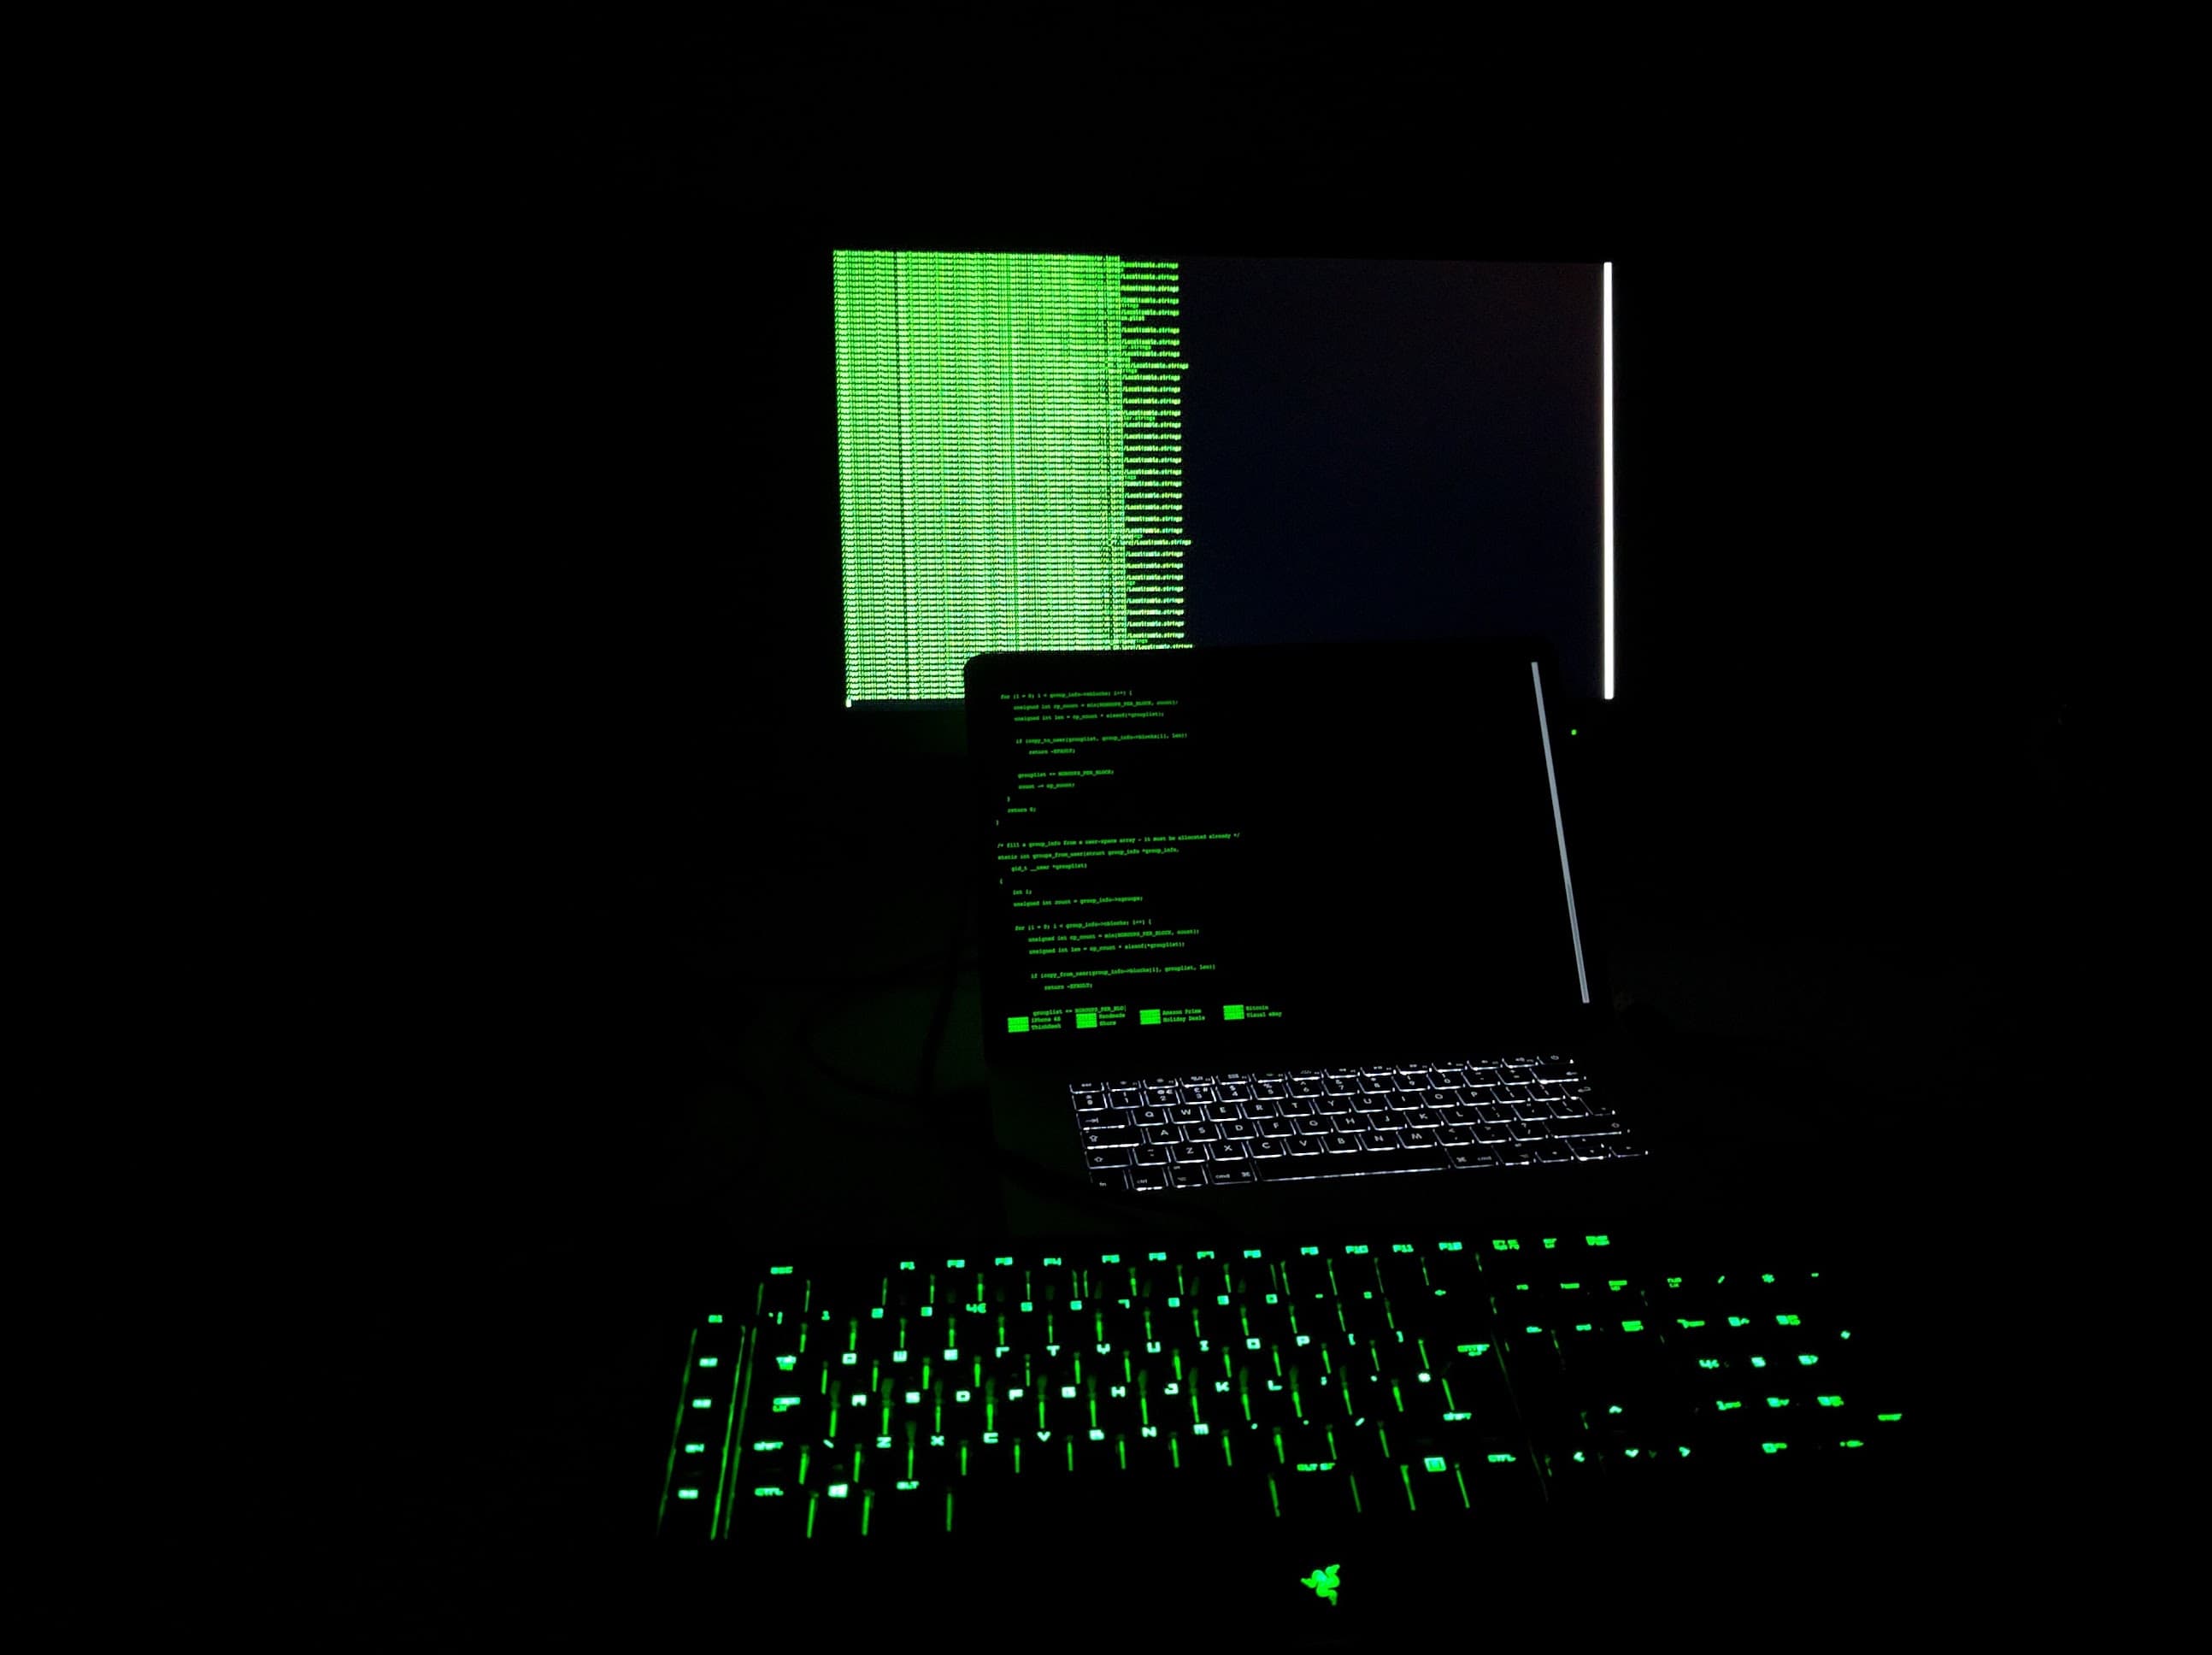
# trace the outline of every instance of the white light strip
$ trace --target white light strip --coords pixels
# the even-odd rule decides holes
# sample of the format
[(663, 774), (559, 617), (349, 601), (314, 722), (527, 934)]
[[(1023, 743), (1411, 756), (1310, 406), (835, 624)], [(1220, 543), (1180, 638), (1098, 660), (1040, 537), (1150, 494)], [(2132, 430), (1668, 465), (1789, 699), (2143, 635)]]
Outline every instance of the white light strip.
[(1614, 494), (1613, 465), (1614, 443), (1613, 268), (1609, 261), (1603, 264), (1602, 378), (1602, 440), (1603, 697), (1609, 700), (1614, 697)]
[(1589, 1005), (1590, 995), (1569, 866), (1539, 664), (1532, 660), (1531, 667), (1540, 725), (1540, 735), (1544, 751), (1571, 930), (1574, 946), (1582, 1001)]

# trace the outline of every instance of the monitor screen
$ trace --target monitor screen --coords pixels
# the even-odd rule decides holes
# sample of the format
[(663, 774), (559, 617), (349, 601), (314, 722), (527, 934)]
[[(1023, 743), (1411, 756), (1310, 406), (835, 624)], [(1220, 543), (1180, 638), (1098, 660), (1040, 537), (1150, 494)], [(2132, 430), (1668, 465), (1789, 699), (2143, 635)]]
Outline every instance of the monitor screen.
[(1293, 1052), (1382, 1051), (1566, 1030), (1594, 998), (1552, 745), (1555, 739), (1540, 650), (1440, 642), (983, 656), (969, 669), (969, 758), (979, 793), (986, 1031), (1011, 1050), (1073, 1048), (1148, 1069), (1227, 1039), (1257, 1061)]
[(1595, 264), (848, 250), (831, 255), (846, 703), (957, 699), (964, 661), (987, 649), (1117, 650), (1446, 637), (1538, 636), (1556, 649), (1565, 695), (1587, 700), (1613, 695), (1610, 266)]

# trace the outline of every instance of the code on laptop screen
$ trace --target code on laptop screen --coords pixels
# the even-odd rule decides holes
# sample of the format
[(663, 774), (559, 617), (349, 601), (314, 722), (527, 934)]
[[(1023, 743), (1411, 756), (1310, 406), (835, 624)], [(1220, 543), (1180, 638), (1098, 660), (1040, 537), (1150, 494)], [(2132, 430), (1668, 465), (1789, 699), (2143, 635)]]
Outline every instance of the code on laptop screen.
[(1567, 1014), (1590, 997), (1556, 774), (1543, 676), (1532, 651), (1439, 644), (986, 656), (969, 673), (969, 733), (983, 823), (986, 1017), (1008, 1050), (1091, 1043), (1125, 1057), (1249, 1041), (1256, 1054), (1383, 1040), (1399, 1047), (1519, 1031)]

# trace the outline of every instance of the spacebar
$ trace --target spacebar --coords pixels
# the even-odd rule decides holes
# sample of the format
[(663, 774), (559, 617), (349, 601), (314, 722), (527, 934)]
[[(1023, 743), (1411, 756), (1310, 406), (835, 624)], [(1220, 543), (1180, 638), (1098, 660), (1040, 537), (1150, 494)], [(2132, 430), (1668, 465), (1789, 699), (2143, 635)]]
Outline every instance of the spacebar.
[(1253, 1161), (1261, 1182), (1279, 1182), (1313, 1178), (1446, 1169), (1449, 1163), (1442, 1147), (1421, 1148), (1363, 1151), (1357, 1153)]

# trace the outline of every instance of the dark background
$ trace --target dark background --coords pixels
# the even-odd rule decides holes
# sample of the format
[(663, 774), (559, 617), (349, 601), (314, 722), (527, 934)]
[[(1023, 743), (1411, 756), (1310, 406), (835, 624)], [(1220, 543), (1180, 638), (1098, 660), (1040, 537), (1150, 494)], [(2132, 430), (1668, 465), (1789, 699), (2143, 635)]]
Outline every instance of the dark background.
[[(2074, 503), (2098, 440), (2075, 435), (2063, 271), (2099, 256), (2059, 134), (1930, 46), (1875, 79), (1814, 87), (1794, 53), (1724, 88), (1662, 88), (1554, 53), (1544, 76), (1498, 46), (1235, 19), (1174, 37), (1184, 66), (1161, 91), (1078, 70), (1097, 40), (1053, 22), (1007, 46), (989, 28), (861, 11), (750, 35), (533, 40), (474, 99), (480, 129), (389, 202), (392, 234), (374, 249), (377, 483), (346, 512), (390, 524), (349, 605), (379, 636), (347, 739), (370, 867), (361, 957), (376, 986), (362, 1027), (305, 1077), (345, 1103), (307, 1109), (284, 1269), (347, 1303), (332, 1395), (353, 1394), (359, 1500), (319, 1533), (342, 1623), (388, 1609), (434, 1633), (450, 1598), (529, 1591), (541, 1607), (605, 1591), (645, 1522), (670, 1399), (661, 1290), (750, 1235), (860, 1237), (960, 1220), (988, 1185), (928, 1160), (937, 1124), (969, 1119), (980, 1070), (949, 759), (838, 721), (828, 305), (811, 253), (844, 240), (1617, 261), (1620, 698), (1602, 731), (1605, 934), (1622, 1014), (1666, 1064), (1773, 1079), (1711, 1097), (1717, 1165), (1788, 1170), (1849, 1137), (1915, 1177), (1861, 1189), (1855, 1221), (1948, 1202), (1969, 1225), (1995, 1200), (2040, 1196), (2009, 1147), (2084, 1037), (2082, 840), (2109, 788), (2094, 759), (2111, 712), (2089, 664), (2103, 638), (2078, 566), (2116, 526)], [(2009, 291), (1996, 270), (2060, 276)]]

